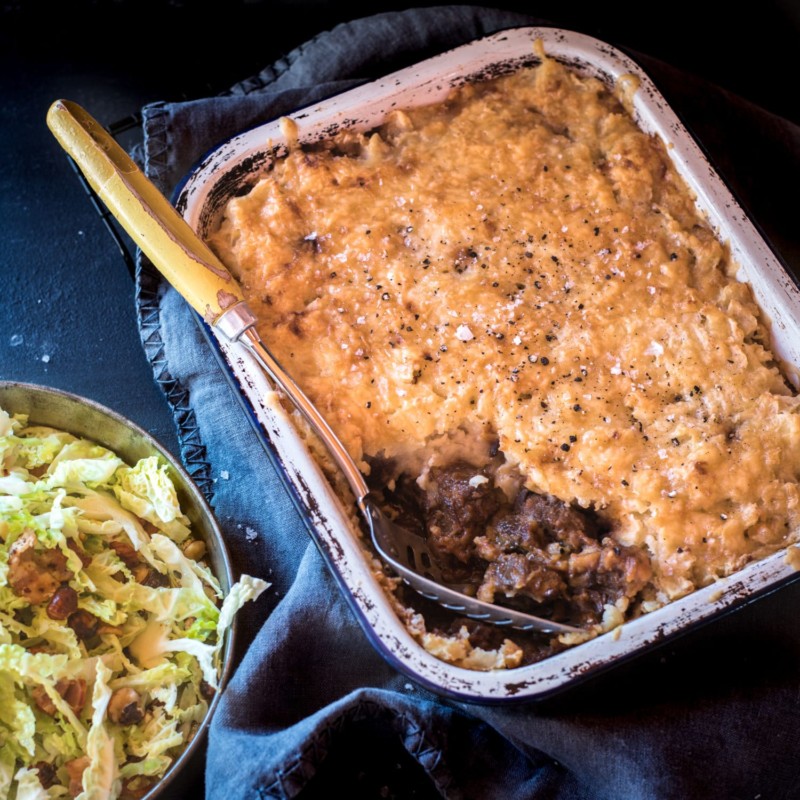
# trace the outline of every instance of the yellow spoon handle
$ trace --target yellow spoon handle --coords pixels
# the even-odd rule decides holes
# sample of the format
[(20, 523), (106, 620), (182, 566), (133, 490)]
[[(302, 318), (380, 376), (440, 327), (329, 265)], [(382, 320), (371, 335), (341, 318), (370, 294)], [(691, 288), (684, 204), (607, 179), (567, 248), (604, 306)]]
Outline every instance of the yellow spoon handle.
[(364, 504), (368, 488), (356, 464), (322, 415), (262, 342), (255, 328), (255, 319), (244, 300), (239, 286), (224, 266), (113, 138), (80, 105), (64, 100), (57, 100), (50, 107), (47, 117), (48, 126), (67, 153), (74, 159), (97, 194), (128, 233), (175, 288), (203, 317), (229, 340), (241, 342), (275, 383), (284, 391), (326, 444), (350, 483), (360, 507), (366, 512)]
[(48, 126), (65, 151), (73, 158), (94, 190), (134, 241), (167, 279), (209, 324), (213, 324), (222, 313), (243, 300), (241, 289), (222, 263), (121, 147), (90, 114), (77, 104), (66, 100), (56, 100), (47, 113)]

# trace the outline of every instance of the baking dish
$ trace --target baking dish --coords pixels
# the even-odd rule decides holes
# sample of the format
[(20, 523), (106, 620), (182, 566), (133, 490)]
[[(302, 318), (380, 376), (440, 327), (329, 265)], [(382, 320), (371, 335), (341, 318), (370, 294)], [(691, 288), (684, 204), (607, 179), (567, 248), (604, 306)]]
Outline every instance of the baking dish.
[[(447, 665), (422, 649), (405, 630), (371, 572), (349, 518), (296, 433), (270, 387), (237, 346), (216, 343), (226, 369), (233, 378), (256, 425), (305, 515), (315, 538), (374, 644), (394, 665), (432, 689), (462, 700), (497, 701), (541, 697), (638, 652), (653, 643), (772, 589), (796, 575), (785, 552), (781, 552), (596, 639), (538, 663), (508, 671), (479, 673)], [(545, 28), (521, 28), (498, 33), (293, 114), (303, 142), (314, 141), (345, 127), (373, 128), (394, 108), (431, 103), (443, 98), (450, 88), (470, 80), (509, 72), (520, 66), (534, 63), (533, 42), (541, 39), (548, 55), (608, 82), (638, 80), (638, 88), (629, 96), (634, 117), (643, 130), (661, 137), (711, 225), (730, 246), (731, 253), (773, 327), (773, 348), (793, 375), (798, 362), (797, 290), (701, 153), (642, 70), (606, 43), (572, 32)], [(211, 153), (186, 180), (177, 199), (177, 207), (201, 237), (213, 229), (227, 198), (246, 192), (272, 160), (285, 152), (283, 130), (277, 121), (239, 135)]]

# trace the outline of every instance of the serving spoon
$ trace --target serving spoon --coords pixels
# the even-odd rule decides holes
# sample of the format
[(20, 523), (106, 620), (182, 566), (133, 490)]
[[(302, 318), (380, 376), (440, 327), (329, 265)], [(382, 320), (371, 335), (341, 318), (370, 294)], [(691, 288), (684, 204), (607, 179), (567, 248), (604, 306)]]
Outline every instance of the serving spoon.
[(383, 561), (421, 595), (458, 614), (497, 625), (549, 633), (580, 632), (578, 628), (473, 598), (444, 583), (439, 569), (425, 539), (389, 520), (377, 503), (356, 464), (323, 416), (263, 343), (255, 327), (256, 319), (246, 304), (242, 290), (228, 270), (122, 148), (84, 108), (69, 100), (56, 100), (47, 113), (47, 125), (66, 152), (73, 158), (100, 199), (161, 273), (213, 329), (231, 343), (241, 342), (258, 364), (304, 416), (344, 474), (369, 529), (373, 545)]

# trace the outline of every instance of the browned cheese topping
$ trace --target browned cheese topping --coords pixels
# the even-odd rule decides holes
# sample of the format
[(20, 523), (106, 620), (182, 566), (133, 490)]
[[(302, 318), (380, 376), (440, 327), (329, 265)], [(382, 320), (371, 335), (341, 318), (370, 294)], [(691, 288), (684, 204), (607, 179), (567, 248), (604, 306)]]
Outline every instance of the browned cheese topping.
[[(736, 280), (730, 254), (697, 210), (692, 196), (670, 162), (663, 141), (642, 132), (607, 86), (547, 59), (535, 68), (458, 89), (442, 104), (397, 112), (376, 132), (342, 132), (324, 144), (294, 145), (248, 195), (231, 200), (212, 244), (241, 281), (265, 341), (329, 420), (354, 457), (366, 465), (379, 459), (413, 475), (430, 473), (430, 455), (456, 431), (497, 443), (506, 463), (522, 477), (517, 487), (598, 514), (622, 552), (614, 582), (626, 575), (636, 585), (653, 570), (649, 599), (657, 604), (680, 596), (783, 546), (797, 532), (800, 462), (798, 399), (772, 357), (766, 326), (748, 286)], [(469, 545), (493, 563), (482, 590), (486, 597), (517, 579), (503, 543), (519, 528), (516, 492), (516, 516), (488, 534), (473, 533)], [(611, 550), (599, 541), (569, 551), (598, 573)], [(530, 585), (534, 596), (557, 592), (556, 577), (545, 576)], [(468, 453), (459, 459), (479, 468), (483, 458)]]

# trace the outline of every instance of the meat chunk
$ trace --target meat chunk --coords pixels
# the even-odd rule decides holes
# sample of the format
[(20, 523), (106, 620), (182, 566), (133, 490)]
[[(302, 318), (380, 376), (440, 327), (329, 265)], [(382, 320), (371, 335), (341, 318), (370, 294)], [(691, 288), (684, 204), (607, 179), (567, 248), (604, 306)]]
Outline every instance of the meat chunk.
[(599, 549), (590, 561), (584, 561), (580, 558), (570, 557), (569, 579), (574, 605), (584, 618), (592, 620), (597, 619), (602, 613), (604, 606), (621, 598), (633, 598), (646, 587), (652, 578), (652, 568), (647, 554), (642, 549), (621, 545), (610, 536), (603, 540)]
[(619, 544), (609, 533), (609, 527), (594, 510), (575, 507), (552, 496), (522, 489), (512, 502), (493, 484), (491, 468), (482, 471), (469, 464), (460, 462), (431, 470), (424, 493), (407, 480), (395, 496), (404, 507), (399, 524), (425, 531), (433, 554), (448, 581), (474, 584), (478, 598), (487, 602), (508, 602), (574, 625), (598, 623), (606, 606), (624, 598), (634, 598), (653, 577), (646, 552)]
[(467, 463), (459, 462), (450, 466), (431, 470), (423, 502), (429, 543), (434, 554), (441, 559), (450, 556), (463, 563), (467, 563), (474, 555), (474, 538), (483, 533), (488, 522), (503, 502), (505, 496), (488, 480), (475, 480), (476, 476), (480, 476), (480, 470)]
[(516, 512), (522, 519), (534, 522), (545, 532), (547, 539), (561, 543), (572, 549), (578, 549), (586, 545), (588, 541), (599, 539), (604, 527), (598, 517), (591, 511), (574, 507), (552, 496), (532, 492), (525, 490), (519, 494), (516, 500)]
[(52, 619), (57, 620), (66, 620), (71, 614), (77, 610), (78, 598), (77, 592), (71, 587), (67, 585), (63, 585), (58, 588), (53, 596), (48, 603), (46, 611), (48, 616)]
[(642, 590), (652, 576), (649, 560), (642, 550), (621, 545), (609, 536), (603, 536), (605, 527), (593, 511), (573, 507), (553, 497), (526, 491), (520, 493), (512, 507), (500, 509), (485, 534), (475, 540), (476, 553), (489, 562), (477, 594), (480, 599), (490, 602), (505, 598), (523, 597), (552, 609), (577, 624), (598, 622), (606, 605), (625, 597), (632, 598)]
[(67, 566), (66, 557), (56, 548), (37, 548), (38, 540), (32, 530), (26, 530), (9, 548), (8, 575), (8, 582), (15, 594), (26, 599), (32, 605), (49, 602), (62, 584), (74, 576)]
[(208, 702), (210, 703), (213, 699), (217, 691), (205, 680), (201, 680), (199, 687), (201, 696)]
[(34, 763), (33, 768), (37, 771), (39, 780), (43, 789), (48, 789), (55, 785), (58, 779), (56, 768), (54, 765), (44, 761)]
[(88, 640), (97, 635), (100, 620), (92, 614), (84, 609), (80, 609), (69, 615), (67, 623), (74, 631), (77, 637), (84, 641)]
[(128, 541), (111, 541), (110, 545), (132, 574), (136, 582), (152, 588), (161, 588), (169, 585), (169, 577), (156, 571), (140, 558), (138, 553)]
[(478, 556), (487, 561), (494, 561), (503, 553), (511, 552), (530, 551), (544, 547), (546, 543), (545, 533), (540, 525), (532, 517), (520, 514), (507, 514), (499, 514), (492, 525), (487, 527), (486, 534), (476, 538), (474, 542)]
[[(55, 688), (58, 693), (67, 703), (73, 712), (77, 715), (81, 713), (86, 700), (86, 681), (80, 678), (76, 679), (70, 679), (62, 678), (56, 683)], [(42, 686), (37, 685), (32, 690), (32, 695), (37, 707), (50, 716), (55, 717), (58, 712), (55, 704)]]
[(516, 553), (501, 553), (496, 560), (492, 561), (488, 566), (477, 595), (478, 599), (488, 602), (494, 602), (496, 594), (512, 597), (520, 594), (528, 597), (538, 604), (550, 603), (564, 595), (567, 589), (565, 581), (558, 571), (536, 561), (532, 556)]
[(90, 757), (85, 755), (64, 763), (68, 775), (69, 781), (68, 789), (71, 796), (76, 797), (83, 792), (83, 788), (82, 779), (83, 773), (90, 763)]
[(110, 546), (124, 563), (128, 569), (133, 570), (142, 563), (137, 552), (129, 541), (113, 540), (109, 542)]

